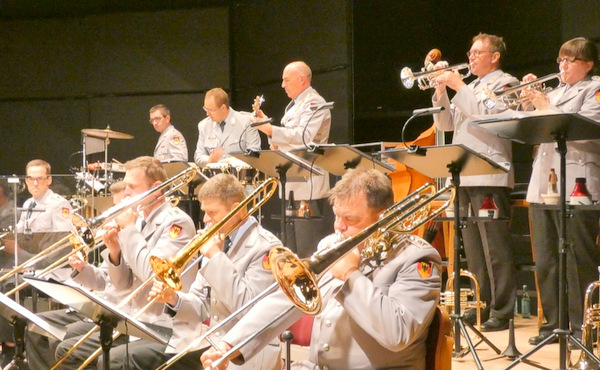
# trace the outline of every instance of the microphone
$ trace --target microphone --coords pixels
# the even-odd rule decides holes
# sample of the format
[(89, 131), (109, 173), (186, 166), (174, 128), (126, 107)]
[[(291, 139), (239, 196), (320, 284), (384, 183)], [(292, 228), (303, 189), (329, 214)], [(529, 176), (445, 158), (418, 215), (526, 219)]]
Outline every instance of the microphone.
[(440, 107), (424, 108), (413, 110), (413, 115), (427, 115), (440, 113), (442, 111), (446, 109), (442, 106)]
[(334, 105), (334, 104), (333, 100), (332, 102), (328, 102), (320, 104), (314, 104), (310, 106), (310, 110), (312, 111), (316, 111), (324, 109), (333, 109)]
[(271, 123), (273, 120), (273, 118), (269, 118), (267, 119), (255, 122), (250, 124), (250, 127), (254, 128), (255, 127), (260, 126), (267, 123)]

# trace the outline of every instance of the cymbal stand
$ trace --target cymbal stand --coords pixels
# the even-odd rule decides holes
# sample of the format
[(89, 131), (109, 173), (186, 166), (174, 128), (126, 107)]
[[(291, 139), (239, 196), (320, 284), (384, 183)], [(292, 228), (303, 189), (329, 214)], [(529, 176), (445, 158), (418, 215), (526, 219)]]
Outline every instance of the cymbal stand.
[(466, 342), (479, 370), (483, 370), (483, 366), (475, 350), (475, 348), (467, 332), (465, 324), (483, 341), (491, 347), (497, 354), (501, 354), (501, 351), (470, 323), (465, 321), (461, 312), (460, 299), (460, 274), (456, 273), (460, 270), (460, 253), (463, 248), (462, 243), (461, 231), (462, 227), (459, 213), (459, 192), (461, 164), (453, 162), (447, 165), (451, 174), (452, 183), (457, 189), (453, 203), (454, 207), (453, 224), (454, 222), (454, 268), (455, 272), (454, 295), (454, 313), (450, 317), (454, 325), (454, 343), (453, 358), (463, 357), (466, 353), (462, 351), (461, 344), (461, 332), (464, 337)]

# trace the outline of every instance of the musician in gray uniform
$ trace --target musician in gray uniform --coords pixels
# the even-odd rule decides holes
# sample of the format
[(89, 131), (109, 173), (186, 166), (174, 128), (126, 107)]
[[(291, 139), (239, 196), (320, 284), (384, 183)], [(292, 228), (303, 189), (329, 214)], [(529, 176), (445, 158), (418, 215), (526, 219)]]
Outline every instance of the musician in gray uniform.
[[(217, 325), (234, 311), (252, 299), (274, 282), (271, 271), (264, 267), (263, 260), (272, 247), (281, 246), (281, 242), (272, 234), (260, 226), (255, 218), (251, 216), (244, 221), (245, 216), (243, 211), (234, 215), (230, 215), (229, 221), (206, 242), (199, 251), (202, 256), (200, 269), (190, 290), (177, 292), (169, 288), (162, 282), (155, 283), (149, 297), (151, 299), (162, 292), (161, 302), (167, 303), (165, 311), (173, 317), (174, 322), (195, 323), (210, 320), (210, 327)], [(218, 174), (205, 183), (200, 190), (198, 197), (205, 215), (204, 222), (211, 227), (220, 222), (244, 200), (244, 188), (234, 176), (226, 174)], [(164, 349), (152, 342), (144, 346), (136, 344), (129, 348), (129, 366), (133, 369), (147, 369), (156, 368), (173, 355), (164, 353)], [(272, 344), (266, 347), (262, 354), (243, 366), (244, 369), (281, 369), (279, 340), (275, 340)], [(194, 351), (177, 362), (172, 368), (200, 368), (200, 351)], [(189, 344), (201, 335), (192, 325), (185, 330), (177, 331), (173, 334), (187, 339), (185, 345)], [(111, 368), (122, 368), (126, 361), (123, 357), (111, 356)], [(232, 321), (211, 338), (217, 338), (225, 333), (236, 321)], [(225, 238), (230, 228), (238, 222), (242, 223)], [(206, 348), (207, 343), (197, 343), (201, 352)], [(176, 352), (183, 351), (179, 347)]]
[[(529, 342), (534, 345), (547, 338), (558, 325), (559, 310), (557, 296), (559, 290), (558, 269), (560, 228), (559, 211), (542, 206), (544, 202), (541, 195), (548, 193), (548, 181), (550, 169), (554, 168), (560, 179), (560, 156), (556, 149), (556, 143), (545, 143), (540, 145), (535, 160), (526, 198), (530, 205), (532, 228), (538, 286), (546, 323), (540, 327), (539, 335), (531, 338)], [(576, 113), (600, 123), (600, 80), (593, 75), (598, 72), (598, 51), (593, 42), (584, 38), (576, 38), (566, 42), (561, 46), (557, 60), (560, 71), (564, 71), (561, 81), (561, 86), (545, 94), (536, 90), (529, 90), (524, 93), (530, 95), (531, 103), (537, 110), (550, 110), (555, 112)], [(583, 305), (586, 288), (592, 282), (598, 280), (597, 268), (600, 264), (600, 254), (597, 244), (600, 212), (593, 210), (581, 210), (577, 205), (573, 205), (573, 215), (566, 220), (567, 238), (572, 244), (567, 250), (568, 319), (575, 336), (581, 338)], [(569, 196), (575, 185), (575, 179), (579, 177), (587, 178), (587, 187), (594, 201), (600, 200), (600, 139), (567, 142), (566, 165), (566, 201), (570, 200)], [(536, 76), (530, 74), (524, 77), (525, 81), (536, 80)]]
[[(284, 151), (316, 144), (327, 144), (331, 126), (331, 113), (327, 108), (314, 111), (310, 107), (319, 106), (327, 101), (311, 86), (312, 80), (312, 72), (309, 66), (301, 61), (296, 61), (287, 65), (283, 70), (281, 86), (292, 101), (287, 106), (280, 126), (272, 125), (268, 123), (257, 127), (270, 138), (271, 149), (279, 149)], [(292, 249), (309, 246), (311, 254), (317, 241), (329, 233), (333, 224), (333, 217), (330, 206), (327, 202), (327, 193), (330, 188), (329, 175), (326, 171), (323, 176), (313, 175), (303, 181), (292, 181), (291, 179), (286, 182), (286, 200), (292, 191), (296, 202), (309, 201), (313, 216), (324, 217), (320, 223), (294, 222), (296, 240), (288, 238), (287, 245)], [(260, 109), (254, 121), (264, 120), (268, 118)], [(315, 234), (315, 240), (301, 240), (301, 236)]]
[[(154, 192), (143, 201), (143, 216), (138, 218), (138, 211), (130, 208), (117, 215), (115, 224), (109, 223), (104, 226), (105, 233), (102, 237), (108, 251), (108, 258), (105, 259), (110, 280), (116, 289), (132, 290), (138, 287), (154, 274), (148, 261), (152, 255), (168, 259), (188, 243), (195, 234), (195, 228), (192, 219), (182, 211), (165, 200), (155, 200), (161, 195)], [(167, 180), (166, 172), (158, 160), (151, 157), (140, 157), (125, 163), (126, 174), (124, 180), (126, 184), (125, 195), (129, 197), (140, 194), (159, 185)], [(147, 296), (152, 286), (147, 286), (128, 303), (119, 302), (119, 307), (127, 312), (131, 312), (141, 321), (171, 328), (172, 323), (169, 317), (162, 313), (162, 307), (158, 304), (153, 305), (143, 313), (139, 310), (147, 304)], [(95, 334), (66, 359), (60, 368), (76, 368), (93, 352), (99, 348), (99, 336)], [(61, 358), (80, 337), (74, 337), (59, 343), (55, 355), (57, 359)], [(118, 345), (127, 339), (120, 337), (111, 350), (111, 355), (125, 349)], [(185, 287), (190, 285), (194, 274), (189, 274), (191, 278), (184, 277)], [(95, 366), (94, 360), (90, 366)]]
[[(132, 289), (117, 289), (110, 281), (106, 260), (108, 256), (108, 249), (101, 252), (102, 262), (100, 267), (83, 260), (77, 253), (69, 257), (69, 263), (74, 270), (71, 276), (73, 280), (91, 291), (100, 292), (102, 298), (117, 305), (130, 293)], [(27, 332), (26, 349), (27, 360), (30, 370), (38, 369), (43, 370), (51, 368), (56, 361), (54, 355), (56, 348), (60, 341), (29, 331)], [(70, 308), (43, 312), (38, 314), (45, 321), (58, 327), (62, 327), (66, 329), (65, 339), (83, 335), (97, 325)], [(118, 205), (124, 196), (125, 184), (122, 180), (110, 185), (110, 190), (113, 200), (113, 205)]]
[[(501, 37), (485, 34), (479, 34), (473, 38), (473, 43), (468, 54), (471, 73), (479, 78), (466, 85), (458, 72), (447, 71), (436, 78), (438, 85), (432, 100), (434, 107), (446, 107), (441, 113), (434, 115), (436, 126), (441, 131), (453, 131), (453, 144), (461, 144), (497, 163), (510, 167), (509, 174), (461, 176), (459, 195), (461, 216), (467, 216), (469, 205), (476, 215), (486, 195), (491, 194), (499, 210), (499, 218), (510, 218), (510, 192), (514, 185), (511, 142), (481, 128), (470, 126), (476, 115), (499, 113), (506, 108), (498, 104), (492, 109), (486, 108), (483, 103), (486, 89), (493, 91), (508, 86), (518, 84), (518, 80), (501, 70), (501, 61), (506, 52), (506, 47)], [(508, 221), (492, 221), (490, 222), (468, 222), (462, 232), (468, 268), (478, 279), (481, 290), (481, 299), (490, 307), (489, 316), (481, 326), (482, 331), (492, 331), (508, 329), (509, 319), (513, 317), (514, 303), (516, 294), (515, 267), (512, 249), (512, 241)], [(473, 310), (465, 315), (469, 322), (474, 322), (475, 316)], [(450, 101), (446, 87), (456, 91), (454, 97)], [(447, 66), (447, 62), (439, 62), (436, 66)]]
[[(293, 367), (305, 369), (365, 369), (396, 368), (425, 369), (425, 342), (430, 324), (439, 298), (441, 258), (434, 248), (419, 237), (406, 235), (397, 242), (385, 261), (380, 264), (360, 258), (365, 243), (360, 244), (335, 263), (319, 282), (323, 299), (323, 310), (314, 318), (310, 346), (310, 361), (294, 361)], [(380, 214), (394, 202), (390, 179), (376, 170), (357, 169), (348, 171), (331, 191), (330, 199), (336, 216), (335, 231), (343, 238), (350, 238), (378, 220)], [(224, 353), (293, 304), (278, 290), (256, 304), (222, 339), (218, 346)], [(237, 364), (247, 361), (270, 341), (302, 316), (298, 309), (293, 309), (235, 354), (232, 361)], [(202, 354), (202, 361), (205, 368), (222, 355), (214, 348)], [(335, 235), (327, 237), (320, 243), (319, 248), (329, 248), (339, 237)], [(293, 290), (302, 291), (302, 286), (296, 286)]]
[(237, 151), (242, 151), (251, 150), (256, 151), (261, 149), (261, 140), (258, 131), (254, 128), (249, 127), (251, 115), (246, 112), (239, 112), (230, 107), (228, 94), (222, 88), (213, 88), (207, 92), (205, 96), (203, 109), (205, 110), (207, 117), (198, 123), (198, 127), (199, 135), (196, 150), (194, 156), (194, 161), (199, 167), (203, 167), (208, 163), (215, 163), (227, 159), (227, 154)]
[(171, 123), (170, 109), (164, 105), (160, 104), (152, 107), (149, 111), (149, 121), (160, 135), (154, 151), (154, 155), (153, 156), (163, 163), (167, 162), (179, 161), (188, 162), (188, 148), (184, 136)]
[[(71, 220), (72, 207), (67, 200), (50, 189), (52, 181), (50, 163), (40, 159), (36, 159), (29, 162), (26, 166), (26, 181), (27, 188), (32, 197), (26, 200), (23, 206), (24, 210), (21, 215), (16, 228), (17, 232), (27, 235), (38, 233), (49, 233), (40, 240), (40, 251), (57, 241), (61, 238), (53, 233), (58, 232), (69, 232), (74, 229)], [(0, 259), (3, 266), (14, 266), (14, 251), (17, 250), (19, 263), (24, 262), (34, 256), (33, 251), (27, 251), (15, 245), (13, 240), (5, 240), (5, 248), (0, 254)], [(0, 339), (3, 343), (3, 357), (1, 361), (3, 366), (9, 361), (13, 351), (6, 347), (13, 347), (13, 329), (3, 317), (0, 321)], [(46, 261), (36, 264), (36, 268), (49, 265), (56, 258), (56, 255)], [(9, 284), (4, 283), (3, 289), (11, 287), (14, 283), (12, 280)]]

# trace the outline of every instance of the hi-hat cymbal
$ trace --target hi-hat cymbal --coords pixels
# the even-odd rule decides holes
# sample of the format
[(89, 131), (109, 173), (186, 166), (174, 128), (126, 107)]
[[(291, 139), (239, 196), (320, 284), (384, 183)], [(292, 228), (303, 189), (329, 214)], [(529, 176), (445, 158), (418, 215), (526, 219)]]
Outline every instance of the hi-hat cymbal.
[(133, 139), (135, 136), (131, 135), (111, 130), (109, 126), (105, 129), (83, 129), (81, 130), (83, 134), (93, 137), (105, 139), (107, 138), (112, 139)]

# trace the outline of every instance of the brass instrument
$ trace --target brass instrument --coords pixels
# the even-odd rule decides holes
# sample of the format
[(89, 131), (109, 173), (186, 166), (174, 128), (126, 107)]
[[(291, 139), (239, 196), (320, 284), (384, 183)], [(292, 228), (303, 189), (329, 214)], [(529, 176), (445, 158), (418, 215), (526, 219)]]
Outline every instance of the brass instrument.
[[(153, 188), (146, 191), (130, 199), (110, 208), (97, 217), (87, 221), (86, 224), (90, 230), (96, 230), (110, 221), (116, 218), (118, 215), (131, 208), (140, 208), (136, 210), (140, 213), (144, 209), (150, 207), (163, 200), (168, 200), (169, 196), (177, 191), (182, 187), (190, 183), (193, 179), (196, 173), (196, 169), (191, 166), (175, 176)], [(55, 363), (51, 369), (55, 369), (69, 356), (86, 340), (100, 328), (97, 325), (87, 333), (64, 355)], [(117, 307), (122, 308), (141, 291), (153, 281), (154, 275), (139, 286), (121, 302)], [(144, 313), (158, 298), (157, 296), (136, 313), (136, 317)], [(149, 202), (146, 199), (158, 192), (162, 193), (157, 197)], [(87, 359), (85, 365), (89, 364), (97, 355), (97, 354)]]
[[(181, 277), (184, 273), (184, 269), (191, 259), (196, 256), (203, 245), (212, 237), (223, 229), (235, 215), (241, 214), (239, 219), (225, 231), (225, 235), (229, 235), (234, 230), (273, 196), (277, 188), (278, 182), (276, 179), (270, 178), (258, 187), (236, 207), (232, 210), (219, 222), (212, 226), (205, 232), (196, 236), (183, 248), (171, 258), (165, 259), (155, 256), (150, 256), (150, 264), (155, 274), (149, 278), (123, 301), (118, 305), (120, 307), (131, 300), (140, 291), (156, 278), (160, 279), (171, 288), (175, 290), (181, 290), (183, 286), (181, 281)], [(96, 326), (81, 339), (51, 368), (54, 369), (61, 363), (98, 329)], [(80, 366), (79, 369), (83, 369), (88, 365), (101, 353), (102, 349), (98, 348), (95, 352), (88, 357)], [(160, 296), (157, 296), (136, 313), (134, 316), (136, 318), (148, 309)], [(116, 331), (113, 335), (113, 341), (121, 334)]]
[[(318, 282), (323, 275), (336, 262), (362, 242), (366, 243), (361, 254), (365, 260), (380, 263), (393, 253), (401, 240), (408, 237), (411, 232), (443, 212), (453, 201), (456, 189), (451, 185), (446, 187), (435, 193), (435, 185), (428, 183), (384, 211), (378, 220), (354, 236), (335, 244), (324, 250), (314, 253), (310, 258), (301, 260), (285, 247), (273, 247), (269, 254), (269, 265), (277, 282), (223, 320), (215, 327), (193, 342), (179, 355), (190, 350), (206, 339), (216, 348), (215, 344), (209, 340), (208, 336), (246, 310), (279, 286), (293, 304), (286, 310), (274, 316), (269, 323), (232, 348), (213, 364), (215, 368), (294, 308), (311, 315), (319, 314), (322, 305)], [(451, 193), (450, 197), (441, 207), (430, 213), (431, 203), (447, 192)], [(170, 361), (158, 369), (165, 369), (174, 363)]]
[[(593, 354), (594, 336), (593, 337), (594, 329), (598, 335), (598, 333), (600, 326), (600, 303), (593, 303), (593, 294), (596, 289), (600, 289), (600, 280), (591, 283), (586, 290), (584, 304), (582, 332), (582, 344), (589, 352)], [(596, 370), (600, 369), (600, 365), (585, 352), (587, 351), (582, 351), (578, 360), (570, 369), (573, 370)], [(600, 347), (597, 351), (597, 355), (600, 356)]]
[[(478, 330), (481, 330), (481, 309), (486, 308), (486, 302), (481, 302), (480, 291), (480, 285), (475, 275), (468, 271), (460, 269), (459, 275), (467, 277), (473, 282), (475, 289), (465, 288), (460, 288), (460, 305), (461, 313), (468, 309), (476, 309), (476, 319), (477, 317), (476, 325)], [(455, 304), (454, 295), (454, 289), (455, 273), (453, 272), (449, 277), (447, 282), (445, 291), (441, 293), (440, 300), (440, 306), (445, 307), (449, 314), (453, 312)], [(469, 297), (473, 297), (475, 300), (468, 301)]]
[(444, 68), (427, 70), (421, 72), (413, 73), (409, 67), (405, 67), (401, 70), (400, 75), (401, 81), (404, 87), (408, 89), (412, 88), (416, 79), (420, 89), (424, 90), (437, 87), (438, 85), (436, 78), (444, 72), (447, 71), (455, 71), (468, 70), (465, 74), (461, 75), (461, 79), (467, 78), (471, 75), (470, 64), (468, 63), (459, 64), (450, 66)]
[(562, 70), (561, 72), (550, 74), (532, 81), (523, 83), (509, 88), (492, 91), (488, 89), (484, 89), (484, 93), (486, 96), (483, 100), (483, 104), (489, 109), (493, 109), (499, 100), (505, 108), (512, 109), (517, 107), (526, 100), (520, 95), (521, 91), (526, 88), (533, 88), (545, 93), (550, 92), (554, 88), (548, 88), (542, 83), (556, 78), (560, 79), (564, 73)]
[(167, 259), (163, 259), (157, 256), (150, 256), (150, 265), (157, 276), (166, 284), (171, 288), (178, 291), (182, 289), (182, 285), (180, 277), (180, 273), (185, 266), (192, 257), (196, 256), (202, 246), (228, 223), (232, 217), (244, 210), (245, 212), (239, 220), (226, 231), (226, 236), (238, 227), (250, 215), (256, 211), (275, 193), (278, 183), (276, 179), (270, 178), (258, 187), (245, 199), (219, 222), (204, 233), (195, 237), (183, 248), (175, 255)]

